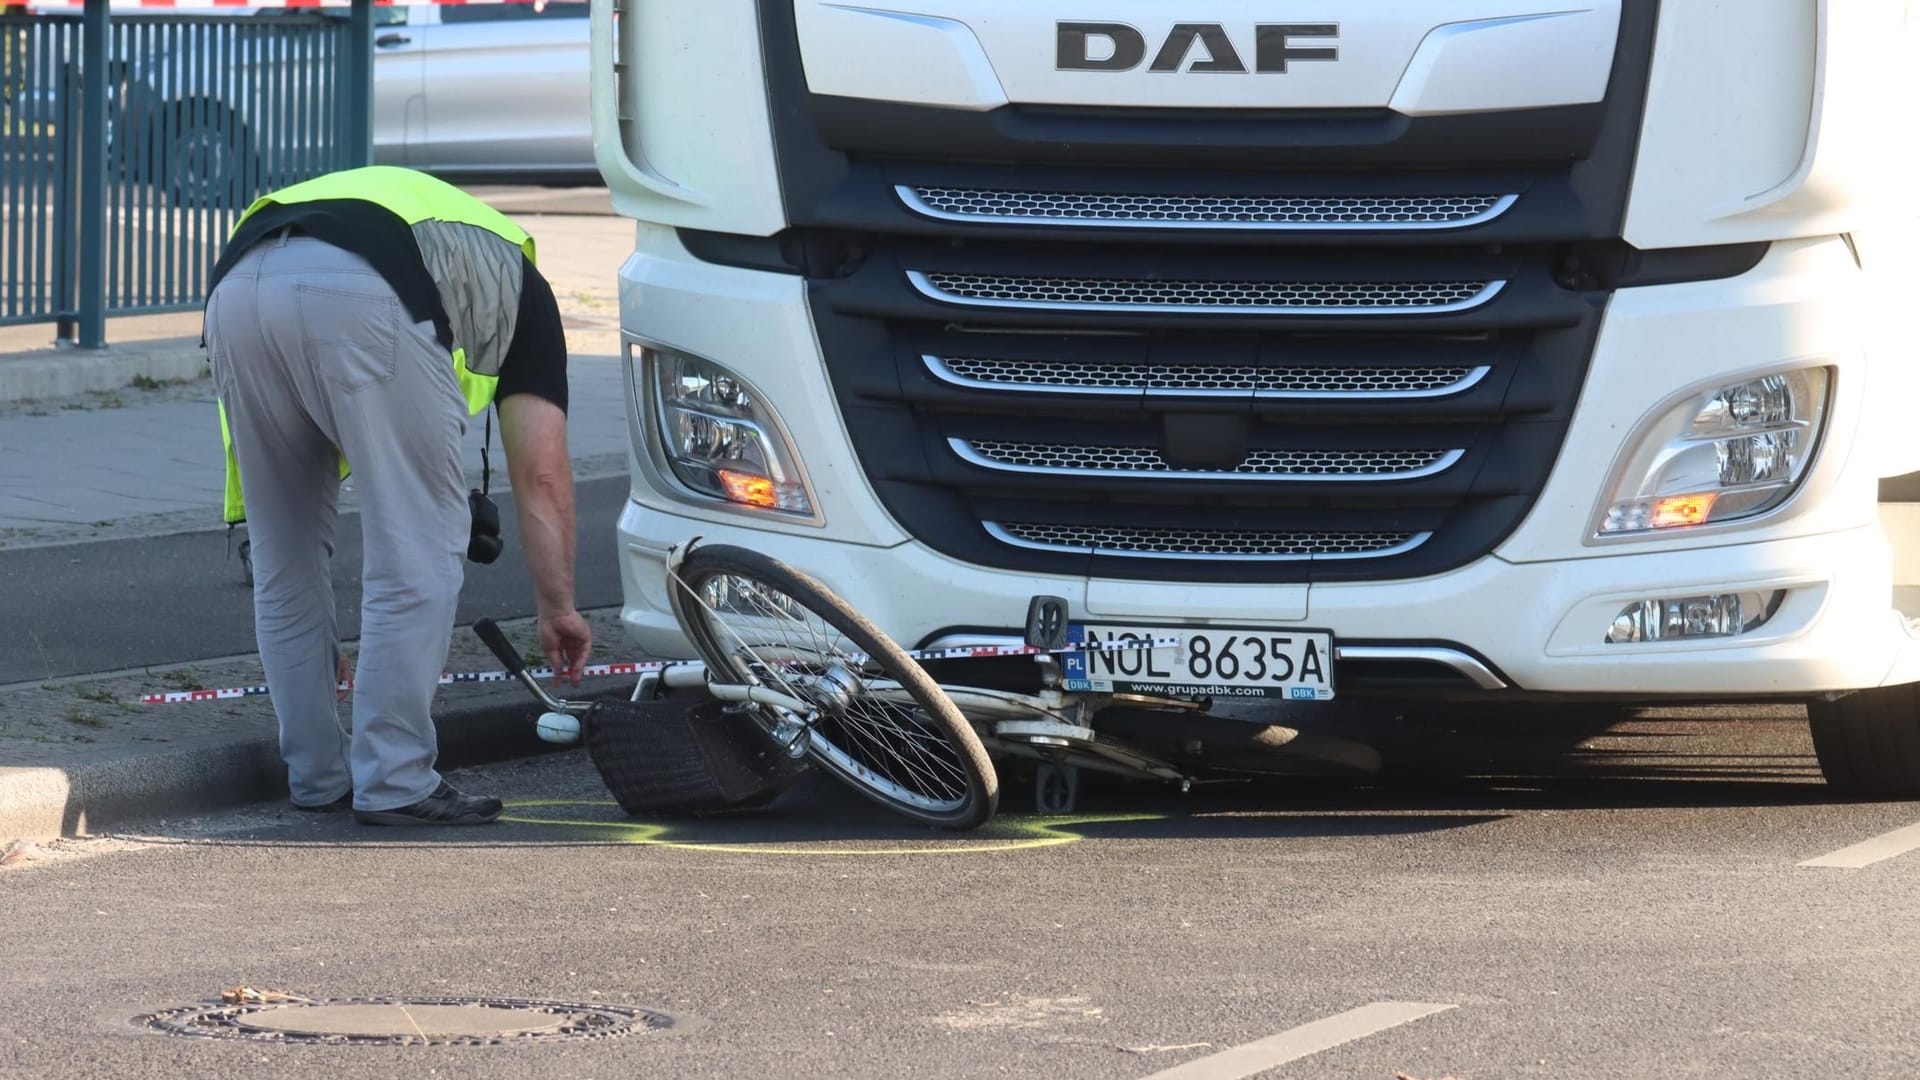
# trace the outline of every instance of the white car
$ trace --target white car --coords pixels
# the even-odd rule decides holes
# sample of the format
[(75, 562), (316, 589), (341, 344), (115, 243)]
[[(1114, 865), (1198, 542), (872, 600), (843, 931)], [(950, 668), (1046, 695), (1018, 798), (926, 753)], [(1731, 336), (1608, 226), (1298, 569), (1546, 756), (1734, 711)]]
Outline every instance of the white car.
[(453, 175), (483, 174), (565, 178), (595, 178), (589, 106), (587, 3), (569, 2), (462, 5), (417, 4), (375, 8), (374, 161)]
[[(587, 3), (536, 2), (502, 4), (385, 6), (374, 9), (373, 160), (458, 177), (568, 182), (596, 180), (589, 114)], [(109, 124), (128, 171), (159, 186), (182, 204), (242, 204), (260, 191), (292, 182), (311, 170), (312, 150), (328, 138), (321, 100), (333, 97), (337, 65), (283, 44), (241, 45), (234, 35), (208, 25), (133, 36), (147, 51), (121, 58)], [(204, 19), (314, 19), (312, 9), (266, 8), (200, 15)], [(327, 9), (317, 17), (345, 19), (339, 9)]]

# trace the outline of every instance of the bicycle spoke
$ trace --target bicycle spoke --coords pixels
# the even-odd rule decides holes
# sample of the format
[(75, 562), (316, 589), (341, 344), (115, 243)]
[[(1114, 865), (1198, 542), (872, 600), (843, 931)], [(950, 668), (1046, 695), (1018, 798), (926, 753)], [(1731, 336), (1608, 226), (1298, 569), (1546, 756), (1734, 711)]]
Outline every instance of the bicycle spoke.
[[(869, 737), (883, 744), (902, 764), (936, 783), (957, 782), (964, 788), (965, 774), (952, 759), (950, 746), (943, 737), (928, 733), (912, 711), (881, 703), (874, 703), (879, 710), (893, 710), (886, 720), (876, 724), (864, 716), (855, 717), (851, 709), (845, 714), (838, 714), (842, 720), (854, 720), (862, 726), (870, 728)], [(947, 752), (941, 755), (929, 754), (930, 747)], [(901, 754), (899, 747), (912, 751), (912, 757)], [(898, 746), (888, 739), (889, 735), (899, 740)]]
[[(859, 679), (886, 674), (879, 664), (853, 645), (839, 628), (806, 605), (761, 581), (723, 572), (700, 582), (698, 589), (682, 581), (706, 621), (750, 680), (768, 683), (794, 697), (817, 701), (806, 692), (819, 679), (840, 668)], [(830, 700), (811, 719), (814, 739), (829, 751), (918, 800), (941, 803), (965, 800), (969, 790), (969, 776), (944, 733), (922, 721), (916, 709), (865, 696), (864, 684), (847, 689), (845, 701)]]
[(874, 704), (869, 701), (855, 701), (849, 709), (832, 713), (848, 735), (859, 737), (878, 752), (870, 764), (887, 772), (898, 783), (902, 779), (888, 764), (894, 762), (907, 769), (915, 776), (931, 781), (937, 788), (946, 788), (939, 773), (945, 771), (960, 779), (964, 786), (964, 775), (952, 764), (928, 753), (929, 744), (948, 749), (944, 739), (933, 739), (909, 725), (918, 725), (911, 712), (880, 704), (880, 716), (869, 714), (860, 706)]
[[(888, 737), (896, 733), (886, 729), (876, 730), (871, 725), (845, 723), (851, 718), (843, 713), (836, 716), (841, 722), (841, 730), (849, 736), (849, 745), (856, 740), (872, 748), (873, 752), (860, 756), (863, 762), (895, 783), (925, 791), (945, 791), (949, 788), (939, 777), (899, 751), (896, 743)], [(922, 761), (927, 760), (925, 754), (919, 754)]]

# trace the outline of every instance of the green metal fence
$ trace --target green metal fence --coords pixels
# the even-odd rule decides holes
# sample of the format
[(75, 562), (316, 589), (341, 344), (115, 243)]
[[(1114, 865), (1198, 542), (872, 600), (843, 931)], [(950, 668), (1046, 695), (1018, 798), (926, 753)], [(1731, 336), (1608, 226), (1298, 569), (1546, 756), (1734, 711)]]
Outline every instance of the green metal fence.
[(0, 323), (53, 322), (83, 346), (103, 343), (105, 316), (189, 309), (201, 304), (207, 275), (236, 216), (259, 194), (304, 178), (366, 162), (370, 65), (365, 0), (359, 0), (352, 19), (310, 11), (273, 10), (253, 15), (112, 15), (89, 4), (85, 15), (0, 16), (0, 238)]
[(0, 323), (48, 320), (75, 309), (74, 236), (79, 93), (74, 59), (80, 52), (80, 18), (0, 17)]

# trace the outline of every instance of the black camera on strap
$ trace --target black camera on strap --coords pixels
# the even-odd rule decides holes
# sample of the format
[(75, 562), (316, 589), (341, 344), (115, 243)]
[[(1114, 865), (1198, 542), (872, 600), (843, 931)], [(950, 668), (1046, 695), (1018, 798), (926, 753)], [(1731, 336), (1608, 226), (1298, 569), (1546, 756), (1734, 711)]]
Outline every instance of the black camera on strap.
[(489, 498), (490, 476), (491, 411), (487, 414), (485, 439), (482, 450), (482, 487), (470, 490), (468, 498), (470, 511), (470, 534), (466, 557), (469, 561), (483, 565), (495, 562), (504, 550), (498, 506)]
[(504, 550), (504, 542), (501, 537), (500, 519), (498, 507), (483, 490), (475, 489), (468, 494), (471, 517), (470, 535), (466, 558), (470, 561), (481, 564), (490, 564), (497, 560)]

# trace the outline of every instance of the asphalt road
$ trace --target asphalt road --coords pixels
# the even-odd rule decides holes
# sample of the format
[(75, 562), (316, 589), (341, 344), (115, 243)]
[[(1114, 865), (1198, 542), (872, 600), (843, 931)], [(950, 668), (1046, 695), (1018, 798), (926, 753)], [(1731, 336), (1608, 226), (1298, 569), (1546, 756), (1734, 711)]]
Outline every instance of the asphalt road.
[[(255, 651), (250, 593), (238, 558), (229, 558), (223, 531), (215, 530), (9, 550), (0, 559), (0, 591), (8, 600), (0, 615), (0, 635), (9, 645), (0, 655), (0, 685), (72, 675), (236, 655)], [(617, 605), (622, 601), (613, 523), (624, 506), (629, 485), (624, 475), (581, 481), (576, 488), (577, 538), (576, 603), (583, 608)], [(493, 566), (468, 564), (458, 617), (463, 624), (479, 617), (504, 618), (532, 614), (533, 594), (520, 550), (511, 492), (497, 492), (507, 550)], [(334, 587), (341, 635), (348, 640), (358, 637), (361, 549), (357, 514), (342, 514), (336, 533)]]
[[(567, 753), (455, 778), (520, 802), (509, 825), (395, 835), (268, 806), (135, 838), (74, 842), (0, 874), (9, 931), (0, 994), (0, 1075), (33, 1077), (223, 1075), (542, 1077), (701, 1076), (1148, 1077), (1190, 1061), (1198, 1077), (1264, 1076), (1285, 1078), (1894, 1077), (1920, 1069), (1911, 1011), (1920, 992), (1919, 852), (1852, 869), (1799, 864), (1915, 822), (1914, 805), (1827, 803), (1796, 714), (1699, 711), (1597, 720), (1536, 709), (1496, 718), (1373, 714), (1368, 729), (1414, 771), (1366, 788), (1304, 784), (1196, 788), (1094, 786), (1073, 819), (1026, 816), (1016, 788), (987, 832), (961, 837), (904, 826), (818, 780), (756, 814), (694, 822), (633, 822), (618, 815), (583, 754)], [(165, 1037), (138, 1029), (136, 1015), (204, 1000), (238, 983), (314, 997), (484, 995), (647, 1006), (674, 1016), (673, 1030), (597, 1041), (461, 1048), (306, 1046)], [(1214, 1056), (1252, 1043), (1238, 1064)]]

